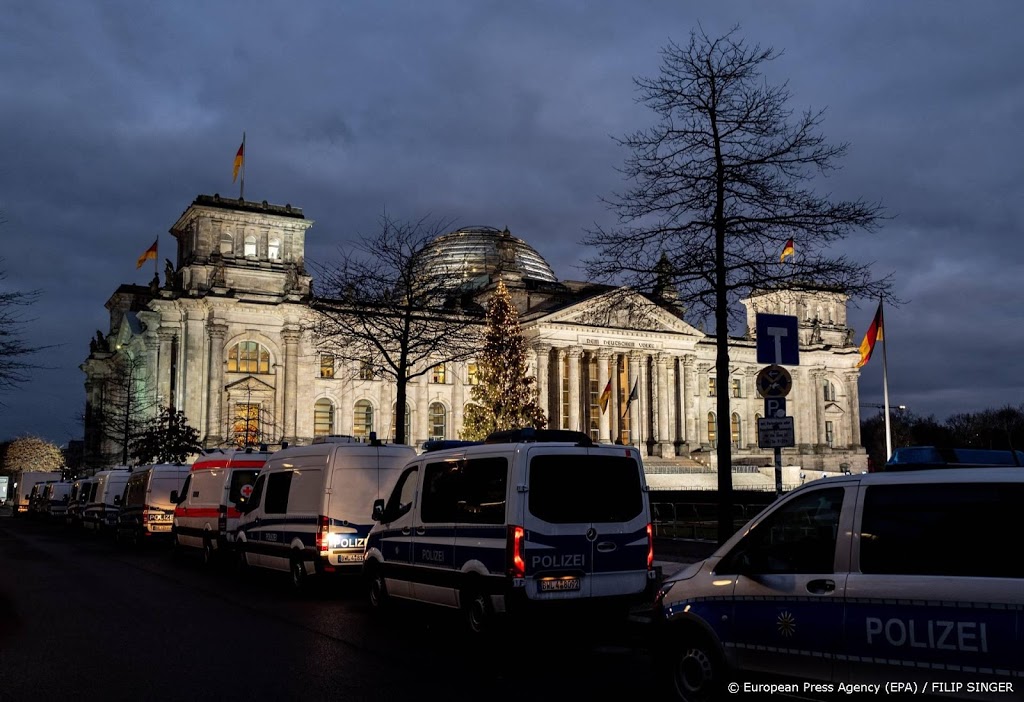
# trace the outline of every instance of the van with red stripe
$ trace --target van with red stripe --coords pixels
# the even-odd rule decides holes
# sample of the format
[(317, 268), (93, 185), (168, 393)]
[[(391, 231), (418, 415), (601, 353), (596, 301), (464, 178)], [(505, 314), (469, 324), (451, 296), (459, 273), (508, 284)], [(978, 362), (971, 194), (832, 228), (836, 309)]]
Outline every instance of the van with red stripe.
[(171, 494), (172, 501), (176, 503), (173, 521), (173, 540), (176, 547), (199, 551), (206, 565), (231, 548), (240, 515), (236, 502), (250, 494), (258, 474), (271, 454), (267, 451), (248, 448), (244, 450), (208, 449), (196, 460), (182, 490)]
[(416, 453), (411, 446), (382, 444), (371, 432), (371, 440), (365, 443), (348, 436), (317, 437), (312, 445), (289, 447), (274, 453), (258, 476), (250, 496), (241, 505), (236, 544), (242, 566), (260, 567), (290, 573), (295, 590), (303, 589), (311, 576), (321, 578), (324, 574), (359, 573), (362, 567), (365, 540), (373, 524), (371, 516), (374, 501), (389, 493), (401, 469)]
[(367, 540), (365, 564), (371, 606), (380, 609), (391, 597), (461, 610), (471, 632), (482, 633), (490, 628), (493, 615), (539, 612), (555, 615), (584, 607), (610, 614), (621, 613), (652, 594), (656, 583), (649, 498), (640, 455), (637, 447), (594, 443), (586, 434), (572, 431), (527, 429), (493, 433), (483, 444), (429, 451), (407, 464), (390, 496), (374, 504), (375, 524)]

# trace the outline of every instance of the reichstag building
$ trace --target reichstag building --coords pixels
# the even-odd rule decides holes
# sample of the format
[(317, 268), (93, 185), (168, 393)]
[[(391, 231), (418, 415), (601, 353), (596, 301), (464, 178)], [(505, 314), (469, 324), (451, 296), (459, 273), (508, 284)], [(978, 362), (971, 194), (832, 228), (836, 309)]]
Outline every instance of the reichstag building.
[[(86, 398), (86, 452), (93, 465), (120, 452), (117, 439), (99, 425), (110, 414), (115, 382), (123, 385), (125, 368), (131, 368), (131, 392), (151, 414), (168, 405), (183, 410), (206, 448), (255, 443), (307, 443), (322, 434), (391, 437), (394, 428), (395, 384), (337, 366), (333, 357), (320, 353), (309, 331), (311, 282), (304, 260), (306, 236), (313, 224), (299, 208), (199, 195), (169, 230), (177, 243), (176, 259), (148, 286), (121, 284), (107, 302), (110, 329), (98, 331), (84, 363)], [(593, 314), (609, 296), (623, 291), (558, 278), (543, 257), (523, 239), (491, 227), (472, 227), (445, 234), (435, 241), (431, 255), (448, 269), (475, 280), (481, 305), (500, 278), (510, 289), (530, 351), (528, 359), (550, 427), (583, 430), (597, 440), (639, 445), (648, 465), (713, 466), (716, 442), (731, 441), (736, 464), (771, 465), (772, 450), (757, 448), (757, 422), (764, 404), (755, 387), (755, 342), (749, 334), (731, 339), (729, 387), (721, 387), (715, 378), (715, 338), (688, 324), (677, 306), (635, 293), (627, 306), (644, 311), (642, 325), (628, 313)], [(800, 321), (801, 365), (791, 370), (795, 386), (788, 399), (789, 413), (794, 416), (797, 446), (784, 451), (785, 463), (816, 471), (865, 470), (866, 456), (860, 444), (857, 351), (846, 323), (846, 296), (833, 292), (774, 292), (744, 300), (748, 329), (753, 329), (756, 311), (796, 315)], [(439, 364), (410, 384), (408, 402), (409, 443), (458, 437), (477, 369), (473, 360), (456, 364)], [(731, 395), (731, 417), (716, 417), (716, 394)], [(611, 405), (603, 413), (598, 398), (610, 380), (612, 387)], [(627, 402), (634, 383), (638, 389), (637, 401)]]

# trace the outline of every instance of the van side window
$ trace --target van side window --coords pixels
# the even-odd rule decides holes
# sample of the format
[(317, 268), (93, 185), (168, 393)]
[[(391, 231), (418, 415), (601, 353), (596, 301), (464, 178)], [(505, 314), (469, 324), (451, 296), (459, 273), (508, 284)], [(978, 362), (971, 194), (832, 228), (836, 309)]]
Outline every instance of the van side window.
[(1024, 485), (1017, 483), (949, 483), (942, 484), (872, 485), (866, 489), (860, 537), (860, 568), (862, 573), (1013, 578), (1024, 578), (1024, 557), (1014, 536), (1019, 533), (1019, 510), (1024, 498)]
[(315, 513), (319, 512), (320, 505), (323, 498), (323, 469), (297, 469), (288, 473), (292, 476), (289, 490), (288, 505), (288, 512), (298, 512)]
[[(179, 496), (179, 500), (188, 496), (191, 489), (192, 481), (192, 476), (193, 475), (189, 474), (184, 483), (181, 490)], [(196, 492), (191, 497), (198, 497), (198, 491), (194, 491)]]
[(456, 521), (471, 524), (503, 524), (505, 519), (508, 461), (501, 457), (489, 457), (468, 460), (462, 471), (462, 481), (457, 507)]
[(232, 471), (228, 499), (228, 504), (234, 504), (238, 502), (242, 495), (243, 488), (254, 484), (259, 473), (259, 469), (248, 470), (236, 469)]
[(250, 508), (254, 509), (260, 506), (265, 484), (265, 476), (260, 475), (255, 483), (248, 503)]
[(457, 521), (457, 503), (459, 499), (460, 465), (456, 460), (443, 462), (427, 464), (425, 468), (421, 511), (422, 521), (426, 523), (444, 523)]
[(283, 514), (287, 512), (288, 497), (292, 478), (292, 471), (283, 471), (269, 474), (266, 486), (266, 497), (264, 511), (267, 514)]
[(385, 508), (386, 518), (390, 521), (397, 519), (410, 511), (413, 505), (418, 473), (417, 467), (413, 466), (405, 471), (399, 478)]
[(758, 523), (723, 559), (715, 573), (770, 574), (792, 573), (797, 574), (825, 574), (834, 572), (835, 551), (841, 508), (845, 491), (841, 486), (810, 491), (791, 500)]

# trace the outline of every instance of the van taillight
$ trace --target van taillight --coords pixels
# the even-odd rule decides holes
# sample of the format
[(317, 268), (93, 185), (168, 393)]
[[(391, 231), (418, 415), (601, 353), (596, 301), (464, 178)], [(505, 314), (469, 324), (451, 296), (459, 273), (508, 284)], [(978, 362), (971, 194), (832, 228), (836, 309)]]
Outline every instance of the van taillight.
[(654, 556), (654, 548), (652, 524), (648, 523), (646, 528), (648, 540), (647, 569), (650, 570), (653, 568)]
[(148, 509), (143, 509), (142, 514), (142, 522), (143, 524), (147, 524), (149, 520), (150, 517)]
[(328, 541), (327, 537), (329, 526), (329, 517), (320, 515), (316, 535), (316, 547), (318, 551), (322, 553), (328, 551)]
[(507, 571), (510, 576), (514, 578), (525, 578), (524, 541), (525, 534), (524, 528), (519, 526), (509, 525), (507, 533), (507, 543), (506, 547), (507, 559)]

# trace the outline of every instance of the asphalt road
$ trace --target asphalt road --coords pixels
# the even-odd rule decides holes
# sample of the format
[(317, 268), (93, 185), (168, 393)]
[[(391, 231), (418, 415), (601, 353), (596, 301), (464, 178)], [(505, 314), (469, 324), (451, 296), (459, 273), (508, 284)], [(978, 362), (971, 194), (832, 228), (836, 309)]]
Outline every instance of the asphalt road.
[(657, 695), (650, 664), (650, 627), (636, 621), (536, 620), (513, 626), (483, 642), (469, 638), (451, 612), (404, 605), (383, 619), (369, 610), (358, 582), (335, 583), (325, 591), (301, 598), (288, 592), (285, 574), (240, 574), (227, 569), (204, 569), (196, 558), (174, 558), (167, 548), (128, 549), (92, 535), (70, 532), (62, 526), (0, 518), (0, 701), (70, 699), (83, 700), (391, 700), (413, 699), (562, 700), (573, 697), (642, 699)]

